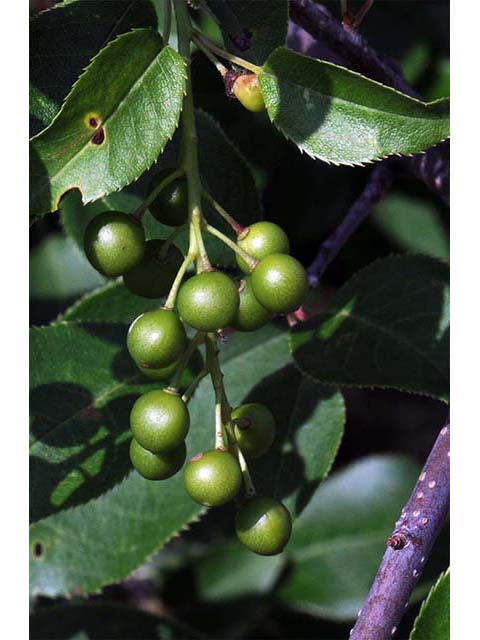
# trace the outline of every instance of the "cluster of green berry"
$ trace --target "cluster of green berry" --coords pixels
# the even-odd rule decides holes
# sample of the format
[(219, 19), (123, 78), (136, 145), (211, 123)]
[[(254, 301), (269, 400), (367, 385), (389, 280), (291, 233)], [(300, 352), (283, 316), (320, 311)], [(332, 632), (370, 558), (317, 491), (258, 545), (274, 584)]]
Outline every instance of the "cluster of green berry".
[[(159, 480), (171, 477), (184, 466), (186, 455), (185, 441), (190, 425), (188, 402), (201, 378), (207, 374), (211, 375), (216, 397), (215, 448), (195, 455), (185, 466), (184, 483), (187, 492), (198, 503), (211, 507), (222, 505), (236, 497), (244, 481), (247, 497), (240, 505), (236, 518), (236, 533), (241, 542), (256, 553), (270, 555), (281, 552), (291, 536), (291, 519), (288, 510), (276, 499), (256, 495), (246, 461), (261, 456), (270, 448), (275, 436), (275, 422), (270, 410), (261, 404), (246, 404), (232, 410), (228, 402), (218, 361), (216, 334), (228, 328), (240, 331), (252, 331), (264, 325), (276, 314), (286, 314), (295, 310), (303, 303), (308, 288), (305, 270), (299, 262), (289, 255), (289, 241), (283, 230), (271, 222), (258, 222), (245, 229), (233, 221), (237, 236), (236, 244), (201, 219), (200, 226), (222, 239), (235, 251), (237, 263), (242, 275), (239, 282), (199, 260), (191, 251), (185, 259), (171, 241), (146, 240), (140, 218), (120, 212), (105, 212), (94, 218), (85, 231), (85, 252), (92, 265), (106, 276), (122, 276), (126, 287), (135, 294), (151, 298), (169, 295), (163, 307), (142, 314), (134, 320), (128, 331), (127, 348), (140, 371), (150, 378), (171, 381), (166, 388), (149, 391), (137, 399), (131, 411), (130, 424), (133, 437), (130, 446), (130, 458), (135, 469), (146, 479)], [(163, 224), (179, 227), (189, 222), (193, 231), (188, 200), (188, 186), (185, 177), (167, 172), (156, 177), (147, 203), (152, 215)], [(206, 364), (182, 396), (179, 390), (180, 381), (191, 356), (200, 344), (206, 345)], [(183, 282), (188, 266), (196, 259), (197, 273)], [(197, 331), (189, 342), (183, 322)]]

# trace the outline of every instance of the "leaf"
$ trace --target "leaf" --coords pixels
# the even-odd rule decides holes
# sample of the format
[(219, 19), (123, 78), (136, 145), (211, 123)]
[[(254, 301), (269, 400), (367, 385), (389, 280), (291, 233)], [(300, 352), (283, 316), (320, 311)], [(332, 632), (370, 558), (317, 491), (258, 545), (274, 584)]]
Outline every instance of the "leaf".
[(436, 583), (432, 588), (422, 605), (419, 613), (414, 623), (413, 629), (409, 640), (450, 640), (450, 569), (447, 572), (441, 575)]
[[(214, 196), (216, 200), (245, 226), (258, 220), (261, 216), (260, 200), (250, 168), (243, 157), (230, 141), (216, 121), (204, 112), (197, 110), (196, 114), (200, 167), (205, 188)], [(93, 217), (104, 210), (119, 210), (131, 213), (140, 203), (145, 196), (151, 179), (151, 175), (143, 184), (143, 191), (135, 193), (122, 192), (111, 194), (92, 203), (83, 205), (78, 192), (69, 193), (62, 201), (60, 206), (62, 222), (66, 231), (83, 250), (83, 237), (86, 226)], [(218, 266), (236, 266), (234, 253), (216, 239), (205, 236), (206, 245), (211, 261)], [(171, 234), (172, 228), (159, 223), (147, 212), (142, 220), (147, 238), (165, 238)], [(179, 130), (159, 160), (158, 170), (168, 167), (176, 167), (180, 134)], [(206, 207), (206, 216), (223, 232), (233, 237), (229, 228), (218, 215)], [(187, 227), (174, 242), (186, 255), (189, 240)]]
[(385, 549), (385, 543), (397, 516), (418, 476), (419, 466), (401, 457), (384, 455), (365, 458), (335, 473), (319, 487), (307, 508), (294, 525), (292, 537), (287, 548), (293, 567), (291, 575), (279, 590), (279, 597), (289, 605), (311, 614), (337, 620), (353, 620), (366, 597)]
[[(133, 28), (150, 27), (157, 29), (157, 18), (151, 2), (142, 0), (90, 0), (88, 1), (60, 2), (50, 10), (39, 13), (30, 23), (30, 113), (43, 125), (49, 124), (72, 86), (90, 61), (109, 41)], [(34, 97), (42, 94), (49, 105), (49, 110), (39, 114)], [(35, 125), (35, 133), (43, 127)]]
[(217, 20), (221, 28), (226, 48), (233, 53), (256, 64), (263, 64), (269, 54), (276, 48), (285, 44), (288, 27), (288, 2), (284, 0), (264, 0), (260, 2), (253, 0), (208, 0), (207, 5)]
[(290, 346), (297, 366), (306, 374), (323, 383), (337, 385), (387, 387), (445, 399), (449, 396), (449, 277), (447, 264), (424, 256), (390, 256), (375, 262), (359, 272), (337, 292), (330, 303), (326, 312), (295, 328), (291, 333)]
[[(156, 640), (162, 638), (180, 638), (185, 637), (174, 624), (149, 613), (114, 603), (77, 602), (46, 607), (33, 614), (30, 619), (31, 640), (63, 640), (67, 638), (79, 638), (90, 640), (126, 640)], [(197, 636), (189, 635), (192, 639)]]
[(371, 219), (399, 248), (428, 255), (439, 258), (448, 258), (449, 252), (449, 242), (447, 233), (442, 223), (440, 211), (432, 202), (397, 192), (389, 194), (376, 206)]
[(64, 299), (73, 298), (103, 284), (105, 280), (90, 264), (71, 239), (58, 234), (46, 236), (41, 243), (31, 252), (29, 262), (29, 281), (30, 297), (38, 299)]
[(307, 57), (280, 47), (269, 56), (259, 77), (260, 84), (270, 118), (280, 131), (303, 151), (312, 157), (336, 164), (356, 165), (381, 159), (393, 154), (409, 155), (420, 152), (440, 142), (449, 136), (448, 100), (429, 103), (424, 103), (407, 96), (347, 69), (327, 62)]
[[(53, 118), (57, 110), (57, 104), (39, 90), (30, 82), (29, 85), (29, 105), (30, 115), (37, 120), (42, 125), (48, 125)], [(36, 128), (38, 130), (43, 127), (40, 126)]]
[[(185, 85), (185, 64), (180, 55), (168, 47), (162, 50), (161, 36), (147, 29), (140, 29), (120, 36), (101, 51), (75, 84), (60, 111), (49, 127), (32, 139), (31, 191), (32, 195), (31, 213), (39, 215), (57, 209), (62, 195), (72, 188), (80, 189), (85, 203), (120, 189), (136, 179), (151, 166), (175, 131), (182, 108)], [(114, 73), (114, 69), (122, 69), (122, 74)]]

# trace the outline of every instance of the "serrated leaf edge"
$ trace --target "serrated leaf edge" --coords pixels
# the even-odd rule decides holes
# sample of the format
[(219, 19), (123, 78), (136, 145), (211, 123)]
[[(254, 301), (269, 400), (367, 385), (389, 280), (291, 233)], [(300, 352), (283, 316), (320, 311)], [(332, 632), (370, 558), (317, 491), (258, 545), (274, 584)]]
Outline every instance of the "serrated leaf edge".
[(446, 578), (450, 576), (450, 566), (446, 571), (442, 572), (435, 583), (431, 588), (427, 596), (423, 601), (417, 616), (416, 616), (411, 632), (409, 636), (409, 640), (414, 640), (414, 635), (417, 628), (417, 624), (421, 617), (435, 591)]

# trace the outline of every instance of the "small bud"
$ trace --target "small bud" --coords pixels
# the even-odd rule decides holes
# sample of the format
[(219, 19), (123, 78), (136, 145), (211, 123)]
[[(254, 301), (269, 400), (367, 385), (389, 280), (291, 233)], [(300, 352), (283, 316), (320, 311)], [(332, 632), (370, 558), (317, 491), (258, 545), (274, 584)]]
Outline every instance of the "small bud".
[(257, 112), (264, 111), (266, 108), (260, 87), (257, 74), (239, 75), (233, 85), (233, 91), (236, 97), (245, 108), (253, 112)]

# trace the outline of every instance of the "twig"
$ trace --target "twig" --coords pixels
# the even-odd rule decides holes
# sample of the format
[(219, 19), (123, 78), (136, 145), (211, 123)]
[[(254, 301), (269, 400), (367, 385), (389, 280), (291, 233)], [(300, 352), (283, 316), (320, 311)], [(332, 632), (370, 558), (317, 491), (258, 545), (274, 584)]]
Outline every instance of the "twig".
[(387, 549), (365, 604), (361, 611), (350, 636), (350, 640), (386, 640), (394, 635), (407, 606), (409, 598), (422, 572), (433, 544), (443, 524), (449, 508), (450, 486), (450, 423), (449, 419), (440, 432), (410, 497), (387, 543)]
[(384, 193), (390, 188), (394, 178), (394, 168), (396, 159), (389, 159), (376, 165), (372, 171), (364, 189), (336, 230), (323, 242), (315, 259), (307, 270), (309, 283), (313, 288), (318, 285), (323, 274), (329, 265), (363, 221), (367, 218), (373, 207), (381, 198)]

